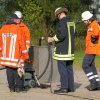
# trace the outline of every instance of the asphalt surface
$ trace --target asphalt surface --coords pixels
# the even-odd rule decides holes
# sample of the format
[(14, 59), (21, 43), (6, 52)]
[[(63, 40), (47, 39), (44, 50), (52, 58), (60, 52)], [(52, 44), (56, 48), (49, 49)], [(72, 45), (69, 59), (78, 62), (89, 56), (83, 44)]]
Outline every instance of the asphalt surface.
[[(52, 83), (52, 89), (49, 88), (44, 89), (38, 88), (32, 88), (26, 92), (20, 93), (13, 92), (15, 93), (13, 93), (9, 92), (8, 86), (6, 78), (6, 70), (0, 70), (0, 100), (100, 100), (100, 91), (89, 91), (84, 87), (89, 84), (89, 83), (83, 71), (81, 70), (76, 70), (74, 71), (75, 83), (75, 87), (76, 91), (75, 92), (71, 92), (66, 94), (59, 95), (51, 93), (51, 90), (53, 91), (52, 92), (59, 87), (59, 83)], [(100, 70), (98, 69), (99, 77), (100, 75)]]

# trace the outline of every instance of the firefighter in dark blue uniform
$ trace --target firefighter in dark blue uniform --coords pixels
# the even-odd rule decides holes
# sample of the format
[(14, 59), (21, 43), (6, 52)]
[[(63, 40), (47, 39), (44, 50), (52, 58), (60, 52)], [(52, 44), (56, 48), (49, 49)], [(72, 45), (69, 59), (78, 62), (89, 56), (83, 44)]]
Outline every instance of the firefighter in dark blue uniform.
[(59, 20), (56, 26), (57, 33), (56, 34), (54, 37), (48, 37), (48, 42), (52, 42), (55, 41), (55, 47), (53, 57), (56, 61), (57, 59), (58, 66), (58, 70), (60, 74), (61, 88), (57, 90), (54, 91), (54, 93), (63, 93), (74, 92), (74, 79), (73, 68), (74, 52), (74, 37), (75, 27), (75, 23), (70, 21), (70, 20), (66, 15), (68, 11), (66, 8), (65, 8), (60, 7), (55, 10), (55, 15)]

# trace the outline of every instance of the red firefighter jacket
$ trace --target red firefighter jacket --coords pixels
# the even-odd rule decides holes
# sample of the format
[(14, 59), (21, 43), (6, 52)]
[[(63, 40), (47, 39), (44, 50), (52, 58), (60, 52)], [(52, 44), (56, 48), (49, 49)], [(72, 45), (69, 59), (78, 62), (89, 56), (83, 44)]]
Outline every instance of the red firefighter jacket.
[(16, 66), (19, 60), (20, 60), (22, 66), (24, 66), (24, 59), (28, 59), (28, 52), (26, 48), (22, 34), (20, 27), (14, 24), (7, 24), (3, 26), (0, 31), (0, 55), (1, 53), (0, 58), (0, 63), (1, 65), (11, 67), (16, 68)]
[[(86, 54), (100, 54), (100, 27), (97, 21), (96, 20), (92, 22), (88, 27), (86, 39)], [(92, 40), (92, 38), (91, 37), (99, 39), (98, 40), (98, 42), (97, 43), (93, 43)]]
[(26, 45), (27, 48), (31, 47), (30, 46), (30, 32), (27, 26), (26, 26), (22, 21), (19, 25), (22, 31), (23, 31), (24, 41)]

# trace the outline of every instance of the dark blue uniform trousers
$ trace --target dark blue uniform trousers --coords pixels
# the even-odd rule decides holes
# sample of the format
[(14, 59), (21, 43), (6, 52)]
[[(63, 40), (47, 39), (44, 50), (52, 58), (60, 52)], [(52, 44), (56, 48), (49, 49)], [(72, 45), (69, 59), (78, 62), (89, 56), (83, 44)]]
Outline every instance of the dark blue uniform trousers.
[(92, 84), (97, 83), (98, 85), (100, 80), (99, 79), (99, 75), (98, 77), (97, 71), (95, 65), (95, 61), (94, 63), (95, 57), (97, 55), (91, 54), (85, 54), (83, 61), (82, 67), (87, 77), (91, 84), (94, 83)]
[(8, 83), (10, 89), (19, 88), (19, 89), (23, 88), (24, 82), (24, 78), (20, 78), (17, 72), (17, 69), (15, 68), (11, 68), (7, 67), (6, 71)]
[(74, 81), (73, 68), (73, 61), (59, 61), (58, 59), (58, 70), (60, 74), (60, 76), (61, 88), (70, 89), (74, 89)]

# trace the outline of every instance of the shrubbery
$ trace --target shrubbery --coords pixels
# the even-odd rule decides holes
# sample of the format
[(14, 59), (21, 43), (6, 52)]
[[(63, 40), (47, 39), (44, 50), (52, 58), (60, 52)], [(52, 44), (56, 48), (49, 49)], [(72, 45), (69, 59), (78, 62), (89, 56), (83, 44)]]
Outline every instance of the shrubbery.
[[(67, 7), (69, 11), (69, 13), (68, 14), (71, 19), (76, 22), (76, 29), (77, 34), (75, 36), (75, 46), (76, 50), (79, 50), (84, 48), (84, 43), (83, 39), (85, 35), (84, 32), (85, 29), (83, 24), (77, 23), (78, 22), (82, 21), (81, 20), (81, 13), (86, 10), (88, 10), (88, 6), (92, 0), (1, 0), (0, 3), (0, 15), (1, 13), (0, 20), (0, 27), (5, 22), (8, 17), (9, 19), (9, 15), (16, 10), (18, 10), (22, 12), (23, 14), (23, 19), (27, 24), (30, 30), (31, 34), (31, 44), (34, 45), (38, 45), (38, 40), (41, 36), (46, 37), (47, 37), (50, 32), (56, 33), (55, 32), (55, 25), (56, 21), (55, 19), (54, 12), (57, 7), (62, 7), (60, 6)], [(44, 44), (45, 46), (45, 43)]]

